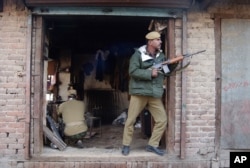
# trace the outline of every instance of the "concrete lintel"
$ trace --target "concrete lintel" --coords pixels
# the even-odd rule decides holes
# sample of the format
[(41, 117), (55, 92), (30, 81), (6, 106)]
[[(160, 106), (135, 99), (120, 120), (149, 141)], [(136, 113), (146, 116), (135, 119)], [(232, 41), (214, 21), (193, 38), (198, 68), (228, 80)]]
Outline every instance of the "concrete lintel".
[(121, 16), (132, 16), (153, 17), (165, 17), (178, 18), (182, 17), (182, 9), (178, 9), (154, 8), (149, 8), (123, 7), (38, 7), (32, 9), (32, 13), (38, 15), (92, 15)]

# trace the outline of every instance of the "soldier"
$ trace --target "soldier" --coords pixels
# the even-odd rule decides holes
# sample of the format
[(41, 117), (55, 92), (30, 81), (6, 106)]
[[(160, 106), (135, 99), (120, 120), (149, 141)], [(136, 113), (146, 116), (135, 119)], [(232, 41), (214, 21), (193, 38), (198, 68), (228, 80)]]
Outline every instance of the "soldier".
[(129, 108), (128, 113), (128, 117), (125, 124), (123, 136), (123, 142), (122, 155), (128, 155), (130, 151), (130, 143), (131, 143), (134, 130), (134, 124), (137, 117), (140, 113), (146, 106), (150, 112), (155, 122), (152, 134), (146, 147), (147, 151), (155, 153), (159, 155), (164, 155), (165, 151), (158, 148), (160, 141), (166, 127), (167, 121), (166, 113), (161, 99), (163, 94), (163, 86), (164, 74), (159, 73), (157, 69), (153, 69), (149, 70), (148, 67), (152, 66), (155, 63), (161, 62), (165, 60), (165, 56), (161, 50), (161, 35), (157, 32), (154, 31), (147, 34), (146, 36), (147, 44), (141, 47), (135, 51), (130, 60), (129, 71), (130, 78), (129, 87), (129, 93), (131, 96)]
[(82, 141), (87, 132), (87, 128), (88, 129), (84, 115), (85, 111), (85, 105), (83, 101), (77, 100), (76, 92), (75, 90), (71, 88), (68, 92), (69, 93), (68, 97), (68, 101), (65, 102), (59, 105), (58, 110), (58, 114), (63, 116), (62, 117), (63, 123), (65, 124), (64, 133), (65, 137), (69, 139), (72, 142), (79, 148), (83, 148), (83, 141)]

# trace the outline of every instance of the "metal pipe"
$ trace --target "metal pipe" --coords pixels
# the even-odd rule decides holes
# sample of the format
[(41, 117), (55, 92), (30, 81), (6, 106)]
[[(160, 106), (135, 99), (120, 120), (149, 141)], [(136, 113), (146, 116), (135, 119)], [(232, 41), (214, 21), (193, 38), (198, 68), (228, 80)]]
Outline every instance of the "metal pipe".
[[(183, 159), (185, 158), (185, 150), (186, 144), (185, 146), (186, 140), (186, 98), (187, 86), (186, 75), (186, 71), (182, 71), (181, 76), (181, 85), (182, 83), (181, 92), (181, 96), (182, 94), (181, 101), (181, 123), (180, 128), (181, 126), (180, 134), (181, 138), (180, 136), (180, 158)], [(182, 51), (183, 53), (187, 53), (187, 13), (184, 9), (183, 13), (182, 26), (183, 24), (182, 31)], [(186, 62), (185, 58), (182, 62), (182, 66), (183, 66), (187, 63)]]

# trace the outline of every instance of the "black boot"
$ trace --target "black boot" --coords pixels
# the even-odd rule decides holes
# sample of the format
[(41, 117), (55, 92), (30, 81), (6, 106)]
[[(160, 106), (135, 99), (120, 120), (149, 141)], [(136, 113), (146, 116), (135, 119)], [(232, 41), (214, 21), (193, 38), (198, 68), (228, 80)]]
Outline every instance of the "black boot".
[(122, 149), (122, 154), (126, 156), (127, 155), (128, 155), (130, 151), (130, 147), (129, 146), (125, 146), (125, 144)]
[(158, 147), (154, 147), (150, 145), (147, 145), (146, 147), (146, 151), (152, 152), (158, 155), (163, 156), (165, 153), (165, 151), (157, 148)]
[(76, 146), (79, 148), (84, 148), (84, 146), (82, 140), (78, 140), (76, 143)]

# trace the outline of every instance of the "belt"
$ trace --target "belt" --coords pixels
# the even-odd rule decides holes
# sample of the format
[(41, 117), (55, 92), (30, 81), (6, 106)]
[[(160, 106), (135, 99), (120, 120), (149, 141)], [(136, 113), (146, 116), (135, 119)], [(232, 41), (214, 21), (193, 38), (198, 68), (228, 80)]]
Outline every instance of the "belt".
[(66, 123), (66, 126), (74, 126), (84, 124), (82, 121), (80, 121), (76, 122)]

